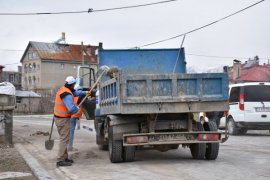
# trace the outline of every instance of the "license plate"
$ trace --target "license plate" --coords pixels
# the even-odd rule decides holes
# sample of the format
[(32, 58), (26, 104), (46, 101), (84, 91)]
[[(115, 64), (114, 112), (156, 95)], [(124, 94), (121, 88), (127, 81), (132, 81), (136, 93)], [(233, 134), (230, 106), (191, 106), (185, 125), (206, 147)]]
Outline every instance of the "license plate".
[(150, 142), (157, 141), (161, 142), (166, 141), (183, 141), (187, 140), (186, 136), (181, 134), (162, 134), (164, 135), (159, 135), (151, 136), (149, 139)]
[(270, 112), (270, 107), (257, 107), (255, 108), (256, 112)]

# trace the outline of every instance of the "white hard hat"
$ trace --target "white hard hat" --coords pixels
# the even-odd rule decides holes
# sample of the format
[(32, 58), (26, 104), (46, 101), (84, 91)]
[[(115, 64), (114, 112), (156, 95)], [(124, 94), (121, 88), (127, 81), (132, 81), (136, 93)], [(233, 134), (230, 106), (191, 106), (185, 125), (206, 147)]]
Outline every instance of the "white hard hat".
[(74, 77), (72, 76), (68, 76), (65, 81), (68, 83), (66, 84), (74, 84), (76, 81)]

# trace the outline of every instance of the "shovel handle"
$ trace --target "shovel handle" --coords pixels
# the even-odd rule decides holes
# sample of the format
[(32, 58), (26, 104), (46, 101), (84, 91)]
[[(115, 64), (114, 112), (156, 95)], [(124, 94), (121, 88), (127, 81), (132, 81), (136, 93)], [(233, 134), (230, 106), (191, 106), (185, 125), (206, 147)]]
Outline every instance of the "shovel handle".
[[(94, 84), (89, 91), (91, 92), (98, 83), (103, 75), (106, 71), (104, 70), (100, 75)], [(83, 99), (79, 104), (78, 107), (80, 107), (83, 103), (89, 96), (90, 95), (86, 95)]]
[(53, 129), (54, 122), (54, 118), (53, 118), (50, 132), (49, 139), (50, 140), (51, 140), (51, 136)]

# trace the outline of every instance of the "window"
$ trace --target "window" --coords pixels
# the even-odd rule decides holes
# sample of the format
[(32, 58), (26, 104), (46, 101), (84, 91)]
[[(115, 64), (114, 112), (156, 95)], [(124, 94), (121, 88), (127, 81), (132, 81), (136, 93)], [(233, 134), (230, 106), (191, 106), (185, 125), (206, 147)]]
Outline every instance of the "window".
[(15, 80), (14, 74), (9, 74), (9, 82), (14, 82)]
[(25, 85), (27, 85), (27, 77), (25, 77), (24, 80)]
[(63, 71), (64, 67), (64, 64), (61, 64), (61, 68)]
[(25, 64), (24, 67), (24, 72), (27, 73), (28, 71), (27, 64)]
[(30, 87), (32, 85), (32, 81), (30, 76), (28, 79)]
[(34, 59), (37, 58), (37, 52), (33, 52), (33, 57)]
[(33, 72), (37, 71), (36, 70), (36, 64), (34, 62), (32, 68)]
[(231, 92), (230, 90), (230, 95), (229, 102), (239, 102), (240, 88), (241, 87), (232, 87)]
[(28, 67), (28, 72), (32, 72), (32, 64), (29, 64)]
[[(244, 97), (246, 102), (258, 102), (256, 101), (262, 102), (266, 102), (264, 101), (270, 102), (270, 86), (268, 85), (255, 85), (253, 86), (245, 86), (244, 89)], [(254, 93), (255, 92), (257, 93)]]
[(28, 59), (33, 59), (33, 55), (30, 51), (28, 54)]
[(21, 103), (22, 101), (22, 97), (16, 97), (16, 103)]

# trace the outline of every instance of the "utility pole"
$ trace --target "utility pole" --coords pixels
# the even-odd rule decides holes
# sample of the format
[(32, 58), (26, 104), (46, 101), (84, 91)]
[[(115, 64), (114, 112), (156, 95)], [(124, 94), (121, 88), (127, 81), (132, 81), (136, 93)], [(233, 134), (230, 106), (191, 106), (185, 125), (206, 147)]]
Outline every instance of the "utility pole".
[(81, 43), (81, 54), (82, 66), (84, 65), (84, 51), (83, 40)]

